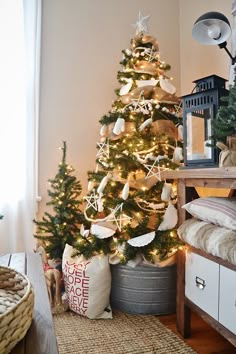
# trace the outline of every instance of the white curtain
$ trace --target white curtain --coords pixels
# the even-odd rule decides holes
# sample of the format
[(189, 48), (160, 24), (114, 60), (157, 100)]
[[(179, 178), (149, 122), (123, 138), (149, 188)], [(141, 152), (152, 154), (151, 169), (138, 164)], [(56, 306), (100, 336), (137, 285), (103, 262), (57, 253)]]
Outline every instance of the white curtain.
[(0, 222), (0, 253), (13, 252), (32, 251), (34, 243), (33, 234), (33, 221), (37, 207), (38, 182), (37, 178), (38, 170), (38, 121), (40, 50), (41, 28), (41, 0), (0, 0), (0, 46), (1, 50), (0, 63), (0, 188), (0, 214), (5, 215)]

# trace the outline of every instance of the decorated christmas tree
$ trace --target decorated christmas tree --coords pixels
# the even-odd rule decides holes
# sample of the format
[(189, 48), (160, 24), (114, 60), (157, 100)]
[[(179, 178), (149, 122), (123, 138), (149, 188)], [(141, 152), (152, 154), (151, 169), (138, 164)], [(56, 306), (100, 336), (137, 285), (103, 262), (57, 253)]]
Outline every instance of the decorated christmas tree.
[(131, 46), (127, 49), (123, 50), (122, 67), (117, 76), (120, 88), (116, 90), (116, 98), (112, 105), (111, 110), (101, 118), (100, 140), (97, 144), (96, 169), (88, 172), (88, 192), (85, 198), (86, 204), (84, 213), (87, 220), (92, 223), (90, 231), (83, 229), (76, 245), (78, 253), (91, 258), (96, 248), (96, 253), (110, 253), (110, 263), (126, 263), (133, 260), (137, 263), (142, 261), (154, 263), (159, 263), (174, 255), (179, 244), (175, 228), (177, 223), (176, 196), (176, 191), (172, 181), (162, 180), (162, 171), (179, 168), (183, 159), (182, 152), (182, 133), (181, 104), (180, 99), (175, 96), (175, 88), (166, 73), (171, 67), (160, 59), (159, 45), (156, 38), (146, 33), (148, 16), (144, 17), (140, 13), (136, 25), (136, 35), (131, 41)]
[(64, 140), (62, 150), (63, 151), (62, 160), (58, 167), (58, 171), (54, 179), (49, 179), (49, 181), (51, 188), (48, 192), (50, 199), (47, 205), (53, 207), (53, 214), (46, 211), (43, 216), (41, 221), (34, 220), (34, 222), (37, 226), (35, 237), (43, 242), (46, 252), (50, 259), (62, 259), (62, 256), (64, 249), (66, 243), (73, 246), (77, 236), (80, 232), (81, 224), (87, 224), (83, 214), (83, 212), (79, 209), (83, 201), (79, 199), (82, 189), (81, 185), (74, 173), (74, 168), (66, 163), (66, 143)]

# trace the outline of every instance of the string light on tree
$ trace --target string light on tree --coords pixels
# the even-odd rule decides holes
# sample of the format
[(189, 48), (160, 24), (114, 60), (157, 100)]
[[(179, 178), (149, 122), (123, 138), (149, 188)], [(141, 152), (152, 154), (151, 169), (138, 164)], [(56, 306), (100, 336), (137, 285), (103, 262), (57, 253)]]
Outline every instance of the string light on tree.
[(45, 249), (51, 260), (61, 260), (64, 249), (66, 243), (73, 246), (77, 239), (81, 224), (87, 224), (86, 220), (82, 211), (80, 208), (82, 204), (82, 200), (80, 196), (82, 189), (81, 185), (74, 173), (73, 167), (67, 164), (66, 159), (67, 146), (64, 140), (63, 145), (60, 149), (62, 152), (62, 160), (59, 164), (57, 173), (54, 178), (49, 180), (50, 188), (48, 191), (48, 195), (50, 199), (46, 204), (53, 207), (53, 212), (52, 214), (47, 211), (46, 210), (41, 220), (33, 220), (37, 227), (36, 233), (34, 236), (41, 242), (43, 242)]
[[(181, 157), (182, 147), (181, 131), (180, 127), (182, 123), (181, 112), (181, 100), (175, 94), (176, 90), (172, 82), (172, 78), (165, 73), (171, 68), (167, 63), (160, 59), (161, 54), (158, 42), (156, 38), (148, 34), (147, 22), (150, 16), (142, 16), (141, 11), (135, 24), (136, 34), (132, 40), (129, 48), (122, 50), (121, 68), (117, 75), (119, 86), (116, 91), (116, 98), (112, 103), (111, 110), (100, 119), (101, 129), (101, 140), (97, 145), (98, 152), (96, 158), (99, 168), (88, 172), (89, 182), (89, 189), (86, 197), (85, 218), (93, 223), (108, 223), (116, 227), (114, 235), (98, 241), (95, 234), (89, 240), (87, 247), (78, 245), (77, 250), (79, 254), (91, 254), (91, 248), (99, 250), (98, 244), (110, 253), (110, 258), (119, 262), (138, 261), (147, 260), (151, 263), (157, 263), (168, 258), (179, 245), (177, 237), (172, 234), (176, 221), (176, 190), (172, 187), (173, 181), (162, 181), (162, 171), (178, 168), (182, 163)], [(144, 242), (148, 239), (149, 243), (137, 248), (137, 243)], [(131, 241), (139, 236), (136, 242)]]

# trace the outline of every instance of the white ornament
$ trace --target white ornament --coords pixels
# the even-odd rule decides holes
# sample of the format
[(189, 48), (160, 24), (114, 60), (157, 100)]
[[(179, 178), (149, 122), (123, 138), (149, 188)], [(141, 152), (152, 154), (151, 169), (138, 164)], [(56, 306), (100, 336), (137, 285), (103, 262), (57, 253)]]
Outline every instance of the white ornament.
[[(122, 214), (123, 203), (122, 203), (118, 205), (117, 205), (115, 209), (109, 209), (111, 210), (111, 214), (105, 219), (108, 221), (114, 221), (116, 224), (120, 232), (122, 230), (122, 226), (127, 224), (131, 222), (131, 218), (123, 213)], [(119, 211), (119, 215), (117, 217), (116, 215)]]
[(115, 231), (111, 229), (95, 224), (94, 223), (91, 227), (91, 234), (95, 235), (96, 237), (100, 239), (104, 239), (112, 236), (113, 234), (114, 236)]
[(156, 86), (158, 82), (158, 80), (150, 79), (152, 80), (136, 80), (137, 87), (152, 86)]
[(102, 196), (101, 194), (97, 200), (97, 206), (98, 212), (102, 212), (104, 210)]
[(103, 178), (101, 182), (100, 183), (100, 184), (97, 189), (97, 193), (100, 193), (98, 194), (102, 193), (108, 182), (111, 177), (111, 175), (109, 172), (108, 175), (104, 177)]
[(105, 162), (100, 158), (99, 160), (100, 162), (103, 166), (103, 167), (107, 168), (110, 167), (109, 164)]
[(105, 136), (107, 133), (107, 129), (108, 129), (107, 125), (104, 124), (104, 126), (103, 124), (100, 130), (100, 134), (101, 136)]
[[(166, 158), (166, 156), (164, 156), (158, 155), (155, 159), (153, 164), (151, 165), (149, 165), (145, 164), (144, 167), (149, 171), (145, 178), (146, 179), (150, 178), (154, 176), (155, 177), (160, 181), (161, 181), (161, 171), (159, 163), (160, 160)], [(156, 164), (157, 162), (157, 166)]]
[(129, 193), (129, 182), (126, 182), (124, 186), (122, 191), (122, 195), (121, 195), (123, 200), (127, 200)]
[(180, 125), (178, 127), (178, 139), (179, 141), (183, 141), (183, 127), (184, 126)]
[(83, 223), (80, 228), (80, 234), (84, 237), (88, 237), (90, 231), (89, 230), (85, 230), (84, 227)]
[(89, 196), (84, 197), (84, 198), (87, 202), (86, 210), (87, 209), (91, 207), (97, 211), (98, 211), (97, 202), (97, 201), (99, 198), (100, 197), (96, 195), (94, 190), (93, 189), (93, 193)]
[(160, 77), (160, 87), (165, 91), (170, 94), (174, 94), (176, 92), (176, 88), (175, 87), (168, 79), (164, 79), (163, 77)]
[(162, 110), (162, 111), (167, 112), (169, 112), (169, 109), (167, 107), (163, 107)]
[(128, 56), (131, 56), (132, 52), (130, 49), (126, 49), (125, 52)]
[(161, 196), (161, 200), (166, 201), (170, 201), (174, 196), (174, 194), (172, 188), (172, 184), (170, 183), (164, 183), (162, 190)]
[(127, 84), (121, 87), (119, 93), (122, 97), (124, 95), (127, 94), (130, 90), (132, 86), (133, 82), (133, 80), (132, 79), (126, 79), (127, 83)]
[(104, 221), (100, 221), (102, 222), (98, 222), (97, 225), (102, 226), (106, 228), (107, 228), (111, 229), (115, 231), (117, 230), (117, 226), (110, 222)]
[(147, 245), (151, 242), (152, 242), (155, 237), (155, 233), (153, 230), (153, 232), (145, 234), (146, 235), (139, 236), (131, 239), (127, 241), (131, 246), (136, 247), (141, 247)]
[(132, 102), (128, 105), (132, 105), (135, 112), (140, 112), (144, 110), (148, 115), (149, 113), (149, 107), (152, 101), (153, 100), (148, 100), (144, 99), (143, 92), (144, 91), (141, 91), (139, 97), (136, 99), (132, 99)]
[(95, 184), (93, 180), (92, 182), (91, 179), (88, 183), (88, 192), (92, 191), (92, 189), (93, 189)]
[(84, 230), (84, 225), (82, 224), (80, 228), (80, 234), (83, 235), (85, 228)]
[(113, 133), (116, 135), (118, 135), (125, 131), (125, 122), (124, 118), (118, 117), (113, 129)]
[(170, 203), (169, 204), (163, 217), (163, 220), (160, 225), (159, 224), (158, 230), (163, 231), (165, 230), (169, 230), (175, 227), (177, 223), (178, 219), (177, 211), (175, 207)]
[(158, 163), (158, 165), (152, 164), (154, 165), (146, 165), (145, 163), (144, 167), (149, 171), (145, 178), (146, 179), (153, 177), (156, 177), (158, 181), (161, 181), (160, 167)]
[(146, 120), (140, 125), (141, 126), (137, 129), (140, 131), (144, 130), (144, 128), (148, 126), (153, 122), (152, 118), (150, 118)]
[(179, 162), (183, 161), (183, 151), (182, 147), (176, 147), (173, 153), (173, 162), (177, 163), (181, 163)]

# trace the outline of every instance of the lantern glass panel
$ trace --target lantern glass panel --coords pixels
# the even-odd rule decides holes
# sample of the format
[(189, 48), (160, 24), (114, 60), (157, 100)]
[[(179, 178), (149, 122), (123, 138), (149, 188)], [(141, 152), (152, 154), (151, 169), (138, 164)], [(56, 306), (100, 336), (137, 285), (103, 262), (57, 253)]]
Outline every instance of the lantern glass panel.
[(207, 160), (212, 159), (212, 148), (206, 145), (210, 143), (210, 137), (212, 134), (212, 126), (211, 122), (212, 112), (212, 107), (208, 107), (201, 110), (194, 111), (187, 113), (187, 119), (186, 123), (187, 129), (187, 161), (200, 160)]

